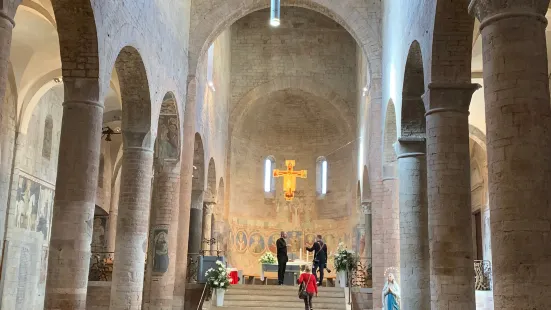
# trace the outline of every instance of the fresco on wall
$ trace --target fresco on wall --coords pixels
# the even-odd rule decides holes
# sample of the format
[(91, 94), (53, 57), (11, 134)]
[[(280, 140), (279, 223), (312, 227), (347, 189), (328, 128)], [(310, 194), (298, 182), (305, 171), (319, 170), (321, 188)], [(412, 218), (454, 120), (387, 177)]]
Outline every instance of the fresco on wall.
[(161, 229), (155, 229), (154, 234), (154, 259), (153, 264), (154, 264), (153, 268), (153, 272), (159, 273), (163, 273), (167, 272), (169, 264), (168, 243), (168, 230), (163, 228)]
[(277, 249), (276, 242), (280, 237), (280, 232), (275, 232), (268, 237), (268, 250), (273, 253), (277, 253)]
[(254, 254), (258, 255), (263, 253), (266, 247), (264, 238), (261, 234), (257, 233), (253, 233), (250, 238), (249, 247), (249, 251), (253, 254)]
[(235, 243), (235, 250), (238, 252), (245, 252), (247, 249), (248, 243), (247, 239), (247, 235), (244, 231), (240, 231), (238, 232), (237, 233)]
[(108, 218), (107, 216), (94, 216), (93, 224), (92, 247), (92, 251), (104, 251), (106, 246), (107, 246), (105, 237), (106, 229)]
[(179, 143), (178, 117), (174, 115), (161, 115), (159, 118), (159, 128), (157, 141), (156, 148), (157, 146), (156, 153), (162, 159), (170, 159), (177, 160), (179, 157), (179, 150), (180, 152)]
[(42, 233), (44, 240), (49, 240), (50, 230), (50, 225), (53, 207), (54, 190), (29, 179), (23, 176), (19, 176), (18, 185), (16, 193), (16, 198), (15, 223), (16, 227), (28, 230)]
[(41, 261), (40, 270), (40, 275), (39, 284), (42, 284), (46, 282), (47, 271), (48, 259), (48, 254), (49, 250), (48, 246), (43, 246), (42, 249)]
[(292, 253), (298, 256), (299, 253), (301, 248), (303, 248), (303, 243), (304, 245), (303, 238), (303, 232), (301, 231), (290, 231), (286, 233), (288, 237), (287, 239), (287, 243), (291, 246), (288, 248), (288, 252)]
[(312, 247), (313, 243), (314, 244), (316, 236), (315, 234), (310, 233), (305, 235), (304, 244), (305, 247)]

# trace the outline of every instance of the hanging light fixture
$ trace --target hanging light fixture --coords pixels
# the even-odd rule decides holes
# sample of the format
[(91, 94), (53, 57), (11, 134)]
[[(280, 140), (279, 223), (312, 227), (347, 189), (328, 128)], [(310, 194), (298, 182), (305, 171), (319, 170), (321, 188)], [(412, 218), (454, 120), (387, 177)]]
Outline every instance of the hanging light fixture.
[(278, 27), (280, 24), (280, 0), (271, 0), (271, 10), (270, 25), (274, 27)]

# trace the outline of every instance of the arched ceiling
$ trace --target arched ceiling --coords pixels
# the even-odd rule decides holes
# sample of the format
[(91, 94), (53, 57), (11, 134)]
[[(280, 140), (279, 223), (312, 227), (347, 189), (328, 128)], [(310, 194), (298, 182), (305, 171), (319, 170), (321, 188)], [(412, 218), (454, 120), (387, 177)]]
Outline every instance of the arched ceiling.
[(310, 93), (294, 89), (275, 91), (256, 100), (239, 119), (232, 120), (236, 123), (234, 134), (238, 139), (248, 139), (252, 141), (266, 143), (265, 141), (286, 139), (290, 143), (294, 142), (301, 143), (312, 143), (316, 141), (324, 141), (346, 136), (346, 126), (335, 107), (325, 100)]

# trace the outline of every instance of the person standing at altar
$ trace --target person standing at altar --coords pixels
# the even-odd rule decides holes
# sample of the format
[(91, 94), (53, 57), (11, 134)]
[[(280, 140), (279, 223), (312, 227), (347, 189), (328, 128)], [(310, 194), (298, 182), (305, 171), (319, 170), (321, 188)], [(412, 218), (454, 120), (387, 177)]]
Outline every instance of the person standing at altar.
[(287, 252), (288, 247), (287, 243), (285, 239), (287, 238), (287, 233), (283, 231), (280, 233), (280, 237), (276, 242), (277, 251), (278, 269), (278, 285), (283, 285), (284, 280), (284, 276), (286, 269), (286, 265), (288, 261), (288, 257)]
[(323, 241), (321, 235), (317, 235), (315, 243), (310, 247), (306, 247), (306, 250), (310, 252), (314, 251), (313, 266), (313, 274), (317, 276), (317, 271), (319, 268), (319, 274), (317, 286), (321, 286), (324, 275), (324, 270), (327, 264), (327, 252), (328, 254), (327, 245)]

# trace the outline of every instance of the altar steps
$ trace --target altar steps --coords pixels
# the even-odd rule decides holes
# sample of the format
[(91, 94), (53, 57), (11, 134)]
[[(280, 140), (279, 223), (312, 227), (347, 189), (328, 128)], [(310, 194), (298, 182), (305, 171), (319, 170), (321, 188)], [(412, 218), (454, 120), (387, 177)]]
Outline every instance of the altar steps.
[[(224, 307), (212, 307), (212, 309), (238, 310), (268, 310), (272, 309), (285, 310), (300, 310), (304, 309), (304, 302), (298, 298), (298, 286), (283, 286), (261, 285), (233, 285), (225, 292)], [(313, 297), (313, 308), (317, 309), (346, 310), (346, 305), (345, 294), (343, 288), (327, 287), (319, 287), (318, 297)]]

